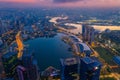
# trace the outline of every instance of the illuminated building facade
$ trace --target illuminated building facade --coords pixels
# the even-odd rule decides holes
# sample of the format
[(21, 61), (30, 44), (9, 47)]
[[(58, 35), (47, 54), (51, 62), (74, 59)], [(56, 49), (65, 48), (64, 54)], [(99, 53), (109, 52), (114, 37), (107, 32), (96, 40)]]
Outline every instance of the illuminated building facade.
[(86, 41), (90, 43), (88, 44), (92, 44), (90, 45), (94, 44), (95, 29), (94, 28), (86, 24), (83, 24), (82, 27), (82, 31), (83, 41)]
[(80, 80), (99, 80), (100, 73), (101, 67), (102, 66), (100, 62), (94, 57), (83, 57), (85, 58), (81, 58), (80, 71)]
[(73, 80), (78, 78), (79, 76), (79, 71), (80, 65), (79, 67), (80, 63), (80, 62), (78, 58), (67, 58), (65, 59), (61, 59), (61, 80)]

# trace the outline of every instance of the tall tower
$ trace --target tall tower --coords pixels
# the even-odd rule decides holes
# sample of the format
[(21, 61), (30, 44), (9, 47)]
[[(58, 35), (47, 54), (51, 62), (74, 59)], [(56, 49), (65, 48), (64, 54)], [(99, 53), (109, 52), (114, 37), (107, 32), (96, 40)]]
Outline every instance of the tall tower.
[(95, 31), (96, 30), (92, 27), (90, 27), (90, 35), (89, 42), (91, 45), (94, 44)]
[(25, 67), (18, 65), (20, 66), (17, 66), (16, 70), (17, 68), (17, 72), (18, 80), (29, 80), (28, 77), (27, 71)]
[(80, 72), (80, 80), (99, 80), (100, 73), (101, 67), (101, 63), (94, 57), (84, 57), (86, 58), (81, 58)]
[(2, 24), (2, 21), (0, 19), (0, 34), (1, 36), (4, 32), (4, 28)]
[(75, 79), (79, 80), (79, 70), (80, 66), (79, 68), (80, 62), (78, 58), (67, 58), (65, 59), (61, 59), (61, 80), (74, 80)]
[(89, 44), (93, 45), (94, 43), (95, 30), (94, 28), (86, 24), (83, 24), (82, 27), (82, 35), (84, 43), (85, 41), (89, 42)]
[(22, 57), (22, 62), (23, 66), (27, 69), (28, 79), (29, 80), (37, 80), (38, 76), (38, 72), (37, 61), (33, 59), (33, 54), (31, 53), (24, 53)]
[(0, 39), (0, 46), (3, 45), (3, 42), (1, 38)]
[(83, 41), (85, 41), (87, 36), (87, 28), (86, 30), (87, 25), (85, 24), (83, 24), (82, 27), (82, 33)]

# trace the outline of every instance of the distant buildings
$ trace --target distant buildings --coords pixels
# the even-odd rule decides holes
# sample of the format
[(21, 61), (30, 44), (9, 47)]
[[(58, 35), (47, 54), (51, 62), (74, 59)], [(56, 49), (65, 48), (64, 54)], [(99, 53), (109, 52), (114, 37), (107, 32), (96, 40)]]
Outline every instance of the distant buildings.
[(86, 41), (90, 44), (92, 45), (94, 42), (95, 30), (94, 28), (86, 24), (83, 24), (82, 27), (82, 31), (83, 41), (86, 42)]
[(0, 35), (8, 31), (8, 23), (1, 20), (0, 21)]
[(4, 45), (3, 44), (3, 42), (1, 38), (0, 39), (0, 46)]
[(94, 57), (83, 57), (85, 58), (81, 58), (80, 71), (80, 80), (99, 80), (100, 73), (101, 67), (102, 66), (100, 62)]

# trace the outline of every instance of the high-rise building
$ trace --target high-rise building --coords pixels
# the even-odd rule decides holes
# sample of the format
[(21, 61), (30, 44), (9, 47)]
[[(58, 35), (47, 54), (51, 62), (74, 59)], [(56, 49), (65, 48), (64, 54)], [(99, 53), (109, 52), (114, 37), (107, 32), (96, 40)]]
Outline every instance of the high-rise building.
[(80, 80), (78, 79), (79, 77), (79, 71), (80, 65), (79, 67), (80, 61), (78, 58), (67, 58), (65, 59), (61, 59), (61, 80), (74, 80), (75, 79)]
[(90, 33), (89, 36), (90, 36), (89, 40), (88, 40), (90, 44), (93, 44), (94, 42), (95, 30), (92, 26), (90, 29)]
[(82, 27), (82, 31), (83, 41), (85, 42), (86, 41), (90, 43), (91, 45), (94, 41), (94, 38), (95, 34), (94, 36), (95, 32), (95, 29), (92, 27), (86, 24), (83, 24)]
[(94, 57), (83, 57), (85, 58), (81, 58), (80, 71), (80, 80), (99, 80), (100, 73), (101, 67), (101, 63)]
[(3, 33), (3, 27), (1, 19), (0, 21), (0, 35), (4, 34)]
[(18, 65), (16, 69), (17, 71), (18, 80), (29, 80), (28, 77), (27, 71), (25, 67), (19, 65), (19, 67)]
[(24, 53), (24, 55), (22, 57), (22, 64), (27, 70), (29, 80), (37, 80), (38, 76), (38, 69), (36, 60), (33, 59), (33, 54), (31, 53)]
[(82, 31), (83, 41), (85, 41), (87, 37), (87, 29), (88, 25), (87, 24), (83, 24), (82, 27)]
[(0, 35), (8, 31), (8, 29), (6, 25), (5, 26), (6, 23), (1, 20), (0, 21)]
[(14, 77), (15, 73), (16, 66), (18, 65), (17, 53), (13, 52), (9, 52), (7, 53), (2, 56), (2, 60), (5, 72), (7, 77)]

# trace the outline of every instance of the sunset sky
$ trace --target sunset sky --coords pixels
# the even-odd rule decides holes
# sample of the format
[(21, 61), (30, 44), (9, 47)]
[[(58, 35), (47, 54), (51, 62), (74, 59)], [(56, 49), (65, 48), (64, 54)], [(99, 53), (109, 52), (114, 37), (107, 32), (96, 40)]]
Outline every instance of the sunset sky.
[[(19, 5), (26, 6), (26, 5), (33, 6), (40, 6), (55, 7), (120, 7), (120, 0), (0, 0), (0, 5), (5, 6), (19, 6), (17, 5), (21, 6)], [(5, 4), (5, 3), (10, 3), (6, 5)]]

